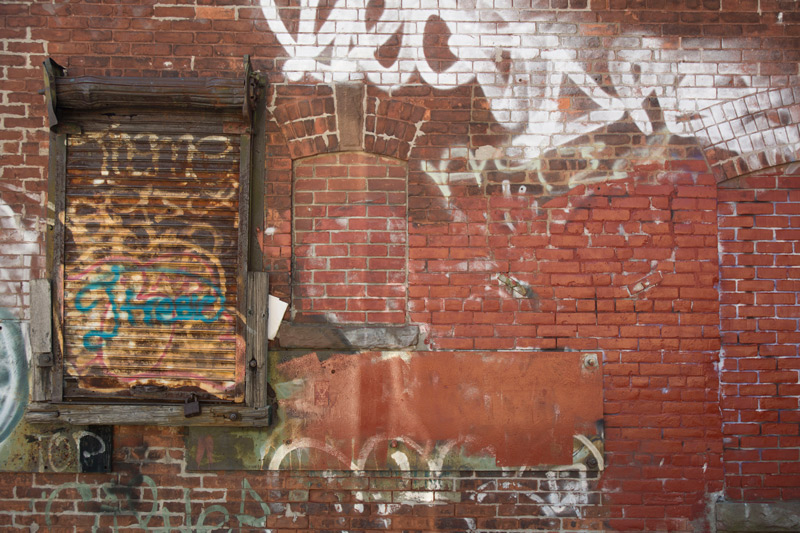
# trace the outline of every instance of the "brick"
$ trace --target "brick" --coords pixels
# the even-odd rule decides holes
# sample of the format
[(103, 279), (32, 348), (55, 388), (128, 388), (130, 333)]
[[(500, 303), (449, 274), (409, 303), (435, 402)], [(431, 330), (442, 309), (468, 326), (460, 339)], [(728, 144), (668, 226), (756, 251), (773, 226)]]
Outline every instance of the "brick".
[[(524, 126), (508, 123), (513, 113), (526, 118), (538, 99), (521, 95), (504, 109), (492, 95), (478, 90), (471, 71), (436, 74), (451, 90), (425, 83), (430, 71), (386, 92), (379, 84), (399, 84), (383, 48), (378, 55), (388, 72), (365, 80), (365, 148), (410, 159), (406, 162), (350, 152), (337, 154), (339, 126), (333, 84), (318, 82), (314, 73), (288, 84), (281, 69), (287, 54), (259, 8), (236, 1), (224, 6), (158, 5), (3, 5), (7, 91), (3, 118), (4, 182), (26, 192), (44, 192), (46, 138), (39, 57), (45, 49), (69, 67), (70, 75), (241, 75), (240, 56), (249, 53), (270, 80), (270, 119), (267, 125), (267, 225), (273, 233), (259, 237), (273, 292), (290, 298), (300, 320), (420, 322), (428, 328), (433, 350), (603, 349), (608, 488), (632, 476), (622, 492), (603, 492), (601, 505), (582, 505), (583, 519), (542, 517), (540, 505), (476, 504), (409, 505), (377, 515), (379, 493), (359, 484), (365, 504), (363, 517), (350, 506), (346, 517), (329, 517), (330, 502), (293, 502), (296, 522), (277, 506), (265, 527), (318, 529), (397, 528), (603, 530), (588, 512), (607, 509), (610, 529), (690, 531), (702, 521), (705, 494), (719, 489), (736, 498), (799, 498), (780, 470), (774, 487), (767, 483), (782, 453), (792, 451), (790, 411), (797, 407), (797, 262), (796, 179), (782, 176), (783, 166), (763, 177), (734, 178), (774, 164), (759, 156), (703, 146), (706, 137), (645, 135), (625, 117), (546, 153), (539, 170), (501, 171), (497, 161), (474, 158), (483, 145), (512, 159)], [(653, 84), (653, 104), (673, 82), (658, 69), (682, 75), (681, 101), (724, 136), (731, 127), (740, 146), (760, 142), (780, 147), (778, 122), (784, 135), (794, 135), (799, 97), (782, 70), (796, 63), (793, 15), (787, 11), (782, 25), (764, 22), (756, 34), (749, 31), (751, 6), (734, 1), (682, 10), (638, 9), (618, 0), (590, 7), (585, 1), (552, 0), (531, 7), (557, 12), (559, 21), (537, 21), (540, 36), (551, 36), (600, 78), (606, 61), (632, 61), (644, 71), (622, 86)], [(509, 59), (523, 38), (509, 26), (491, 24), (498, 43), (497, 72), (520, 90), (543, 87), (512, 81), (538, 58), (525, 63)], [(448, 23), (435, 19), (422, 25), (430, 68), (458, 57)], [(576, 119), (598, 110), (594, 102), (566, 80), (556, 105)], [(1, 261), (15, 308), (28, 279), (27, 255)], [(182, 509), (181, 492), (193, 482), (170, 470), (158, 475), (162, 495), (170, 495), (175, 528)], [(227, 491), (226, 510), (235, 516), (241, 481), (234, 473), (213, 472), (202, 479)], [(536, 298), (515, 299), (502, 292), (494, 276), (503, 272), (528, 282)], [(1, 199), (17, 213), (41, 213), (42, 203), (4, 188)], [(300, 472), (278, 479), (302, 495), (306, 480), (320, 490), (326, 478)], [(423, 169), (423, 161), (448, 165), (450, 196)], [(659, 285), (631, 296), (627, 289), (655, 269), (666, 277)], [(119, 463), (133, 459), (139, 436), (123, 432)], [(617, 73), (606, 73), (601, 91), (620, 96)], [(94, 519), (86, 507), (68, 529), (90, 528)], [(321, 7), (319, 26), (336, 21), (337, 6)], [(619, 182), (590, 182), (612, 170), (630, 174)], [(180, 450), (151, 454), (149, 472)], [(721, 380), (724, 423), (717, 417), (717, 379)], [(650, 474), (664, 476), (658, 487), (637, 483)], [(382, 6), (367, 9), (367, 25), (383, 15)], [(415, 72), (414, 61), (400, 55), (398, 69)], [(714, 366), (721, 341), (725, 357), (718, 379)], [(763, 465), (747, 456), (751, 446), (765, 452)], [(398, 309), (349, 311), (350, 298), (355, 307), (392, 306)], [(391, 52), (403, 51), (411, 24)], [(777, 434), (750, 433), (750, 422)], [(69, 481), (36, 473), (36, 482)], [(584, 176), (587, 184), (574, 188), (566, 182)], [(739, 98), (753, 86), (766, 94)], [(637, 433), (645, 425), (657, 425), (661, 432)], [(28, 525), (29, 516), (18, 515), (14, 526)], [(282, 23), (297, 28), (286, 8)], [(409, 149), (418, 123), (424, 132)], [(501, 183), (508, 178), (511, 195), (505, 198)], [(472, 177), (470, 164), (487, 165)], [(197, 516), (207, 501), (197, 495)], [(726, 456), (718, 449), (725, 429)], [(715, 185), (722, 172), (734, 179)], [(707, 167), (720, 159), (715, 177)], [(729, 472), (722, 487), (721, 462)], [(787, 85), (787, 94), (768, 89)], [(331, 483), (348, 478), (336, 472)], [(220, 528), (236, 528), (233, 518)]]

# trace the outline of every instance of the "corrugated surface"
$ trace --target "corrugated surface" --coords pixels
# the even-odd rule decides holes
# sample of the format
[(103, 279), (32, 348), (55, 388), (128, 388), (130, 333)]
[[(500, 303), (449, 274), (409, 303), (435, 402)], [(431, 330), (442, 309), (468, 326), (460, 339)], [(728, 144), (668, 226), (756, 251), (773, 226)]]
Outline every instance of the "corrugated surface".
[(237, 262), (239, 215), (239, 135), (224, 134), (221, 123), (191, 121), (189, 115), (165, 124), (132, 119), (121, 124), (112, 117), (88, 125), (82, 134), (69, 136), (67, 154), (64, 319), (65, 398), (112, 394), (157, 399), (182, 399), (190, 390), (221, 399), (236, 400), (241, 393), (236, 365)]

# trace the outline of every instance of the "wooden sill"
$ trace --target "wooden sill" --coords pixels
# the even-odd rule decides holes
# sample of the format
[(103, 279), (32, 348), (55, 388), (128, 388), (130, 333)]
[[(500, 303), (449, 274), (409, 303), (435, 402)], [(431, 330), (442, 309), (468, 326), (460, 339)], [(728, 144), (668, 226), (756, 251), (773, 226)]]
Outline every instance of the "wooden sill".
[(183, 413), (183, 405), (121, 404), (98, 404), (54, 403), (31, 403), (25, 414), (25, 420), (30, 423), (53, 423), (58, 422), (76, 425), (140, 425), (262, 427), (270, 426), (271, 417), (271, 406), (259, 408), (240, 406), (203, 405), (201, 409), (201, 415), (186, 418)]

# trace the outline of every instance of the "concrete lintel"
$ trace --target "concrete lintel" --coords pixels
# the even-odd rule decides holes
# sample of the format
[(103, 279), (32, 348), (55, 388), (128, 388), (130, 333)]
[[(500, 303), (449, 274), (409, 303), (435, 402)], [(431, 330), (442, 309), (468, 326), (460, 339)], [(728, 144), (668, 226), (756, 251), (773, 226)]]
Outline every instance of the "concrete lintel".
[(717, 533), (760, 533), (795, 532), (800, 531), (800, 502), (769, 502), (761, 503), (739, 502), (727, 502), (723, 501), (716, 504)]
[(417, 345), (419, 337), (419, 327), (415, 325), (391, 326), (375, 326), (312, 324), (298, 324), (284, 323), (279, 331), (278, 338), (281, 348), (292, 349), (299, 348), (333, 350), (387, 350), (411, 348)]

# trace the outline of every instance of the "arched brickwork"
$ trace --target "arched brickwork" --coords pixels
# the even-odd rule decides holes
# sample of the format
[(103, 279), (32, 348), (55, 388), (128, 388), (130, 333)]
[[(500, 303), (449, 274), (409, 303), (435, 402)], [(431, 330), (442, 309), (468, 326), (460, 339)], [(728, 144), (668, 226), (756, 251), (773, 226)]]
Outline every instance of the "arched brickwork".
[(312, 85), (288, 84), (273, 87), (272, 115), (288, 143), (290, 156), (294, 159), (356, 148), (360, 148), (367, 152), (408, 161), (411, 151), (420, 133), (420, 125), (431, 113), (424, 107), (389, 97), (379, 91), (361, 86), (316, 84)]
[(800, 153), (797, 148), (800, 140), (800, 87), (775, 89), (757, 93), (735, 100), (722, 102), (704, 110), (699, 117), (692, 120), (691, 127), (703, 146), (704, 152), (719, 183), (750, 173), (765, 170), (771, 167), (800, 160)]

